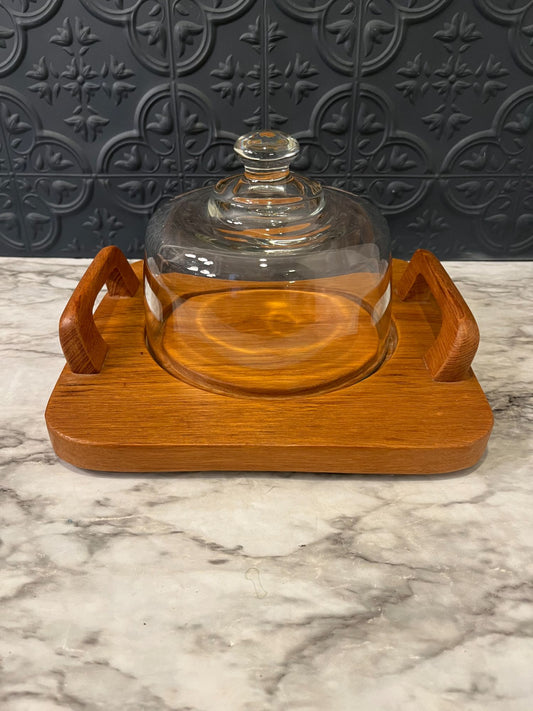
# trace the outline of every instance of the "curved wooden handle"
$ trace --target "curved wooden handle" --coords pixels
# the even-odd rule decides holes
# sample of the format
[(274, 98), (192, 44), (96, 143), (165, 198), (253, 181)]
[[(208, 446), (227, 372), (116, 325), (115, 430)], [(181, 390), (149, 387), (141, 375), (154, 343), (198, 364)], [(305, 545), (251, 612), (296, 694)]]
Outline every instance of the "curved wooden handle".
[(106, 282), (110, 296), (132, 296), (136, 293), (139, 283), (136, 276), (121, 250), (115, 246), (108, 246), (99, 251), (78, 284), (60, 317), (59, 334), (61, 345), (68, 364), (74, 373), (91, 374), (100, 372), (108, 349), (107, 345), (96, 328), (93, 315), (93, 307), (98, 294)]
[(400, 299), (405, 300), (421, 294), (429, 288), (441, 310), (442, 322), (440, 331), (434, 343), (425, 354), (425, 362), (435, 381), (448, 382), (463, 380), (468, 377), (471, 364), (479, 344), (479, 332), (475, 319), (460, 293), (438, 259), (430, 251), (417, 249), (398, 284), (397, 292)]

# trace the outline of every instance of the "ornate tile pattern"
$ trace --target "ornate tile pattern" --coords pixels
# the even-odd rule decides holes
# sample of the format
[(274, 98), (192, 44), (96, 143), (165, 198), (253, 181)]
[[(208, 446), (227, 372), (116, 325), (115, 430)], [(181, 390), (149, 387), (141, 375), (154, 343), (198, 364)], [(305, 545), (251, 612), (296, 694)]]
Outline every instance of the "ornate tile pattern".
[(396, 256), (408, 257), (420, 245), (434, 250), (440, 258), (533, 258), (533, 3), (525, 0), (259, 0), (4, 0), (0, 5), (0, 254), (90, 256), (105, 244), (116, 243), (130, 256), (140, 256), (147, 219), (163, 198), (202, 185), (237, 168), (231, 147), (237, 135), (259, 126), (278, 127), (297, 136), (303, 149), (294, 166), (326, 183), (364, 194), (377, 203), (389, 218)]

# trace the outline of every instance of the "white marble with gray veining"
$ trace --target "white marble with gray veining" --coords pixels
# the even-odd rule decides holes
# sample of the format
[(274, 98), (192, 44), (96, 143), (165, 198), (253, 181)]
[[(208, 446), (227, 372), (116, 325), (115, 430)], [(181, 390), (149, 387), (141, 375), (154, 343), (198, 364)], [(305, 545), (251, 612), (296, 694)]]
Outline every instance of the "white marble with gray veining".
[(474, 469), (458, 475), (423, 478), (290, 475), (96, 475), (71, 468), (56, 459), (48, 440), (42, 413), (63, 363), (56, 332), (59, 315), (87, 262), (70, 260), (0, 259), (0, 367), (2, 390), (0, 405), (0, 708), (4, 711), (355, 711), (532, 711), (533, 702), (533, 263), (453, 263), (447, 265), (477, 318), (483, 338), (474, 369), (495, 411), (496, 424), (485, 459)]

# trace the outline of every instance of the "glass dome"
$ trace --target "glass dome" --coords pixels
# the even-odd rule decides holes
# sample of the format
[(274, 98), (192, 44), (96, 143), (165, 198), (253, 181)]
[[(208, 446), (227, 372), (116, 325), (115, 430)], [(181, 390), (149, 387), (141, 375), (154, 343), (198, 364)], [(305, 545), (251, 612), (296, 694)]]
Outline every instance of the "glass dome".
[(290, 162), (300, 150), (296, 139), (278, 131), (262, 130), (240, 137), (234, 147), (244, 164), (244, 173), (221, 179), (215, 186), (198, 189), (172, 199), (155, 213), (147, 228), (145, 260), (146, 341), (155, 360), (173, 376), (210, 391), (238, 396), (283, 397), (327, 391), (353, 383), (370, 375), (381, 365), (391, 347), (391, 263), (388, 226), (378, 210), (368, 201), (288, 171)]

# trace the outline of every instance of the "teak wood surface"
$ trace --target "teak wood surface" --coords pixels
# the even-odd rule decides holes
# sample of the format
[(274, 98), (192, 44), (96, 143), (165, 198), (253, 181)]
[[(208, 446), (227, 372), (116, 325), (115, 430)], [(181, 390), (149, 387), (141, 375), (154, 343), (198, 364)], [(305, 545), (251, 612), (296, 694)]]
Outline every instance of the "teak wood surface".
[(121, 282), (125, 291), (134, 289), (133, 273), (142, 280), (142, 262), (134, 263), (133, 270), (115, 254), (116, 248), (105, 248), (90, 267), (89, 282), (84, 277), (64, 312), (61, 341), (68, 361), (51, 396), (45, 416), (55, 453), (67, 462), (86, 469), (119, 472), (226, 471), (277, 471), (379, 474), (428, 474), (452, 472), (474, 465), (483, 454), (493, 425), (492, 412), (470, 366), (479, 336), (474, 319), (450, 278), (432, 253), (418, 251), (409, 264), (393, 260), (393, 320), (397, 335), (396, 349), (379, 370), (361, 382), (322, 394), (281, 398), (233, 397), (202, 390), (171, 376), (154, 361), (145, 346), (142, 286), (131, 296), (106, 295), (88, 326), (88, 333), (98, 332), (104, 343), (104, 356), (95, 364), (93, 345), (99, 339), (86, 339), (85, 324), (92, 319), (92, 304), (103, 282)]

